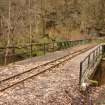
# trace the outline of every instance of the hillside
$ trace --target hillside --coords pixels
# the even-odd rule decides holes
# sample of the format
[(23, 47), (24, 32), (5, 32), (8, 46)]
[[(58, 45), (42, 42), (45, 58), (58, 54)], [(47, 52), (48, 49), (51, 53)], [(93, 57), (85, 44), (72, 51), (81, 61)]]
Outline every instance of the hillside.
[(0, 0), (0, 40), (1, 38), (3, 44), (7, 44), (6, 43), (8, 39), (11, 45), (13, 41), (18, 44), (19, 43), (29, 43), (30, 41), (35, 42), (40, 42), (40, 39), (44, 39), (42, 38), (48, 36), (48, 41), (49, 39), (60, 40), (67, 39), (71, 40), (75, 40), (87, 38), (88, 34), (89, 36), (90, 37), (96, 35), (101, 35), (101, 36), (105, 34), (105, 29), (104, 31), (105, 25), (105, 21), (104, 16), (105, 18), (104, 10), (105, 12), (104, 0), (78, 0), (29, 0)]

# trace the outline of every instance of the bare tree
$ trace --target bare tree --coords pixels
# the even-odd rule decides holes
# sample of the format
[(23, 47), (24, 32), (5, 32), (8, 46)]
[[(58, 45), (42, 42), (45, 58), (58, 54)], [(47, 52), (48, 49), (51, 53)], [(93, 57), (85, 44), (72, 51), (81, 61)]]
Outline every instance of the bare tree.
[(45, 35), (46, 31), (45, 33), (46, 28), (45, 30), (46, 26), (45, 23), (46, 25), (45, 20), (45, 0), (41, 0), (41, 15), (42, 27), (42, 35)]
[(5, 55), (5, 65), (7, 63), (7, 59), (9, 51), (9, 48), (8, 48), (10, 45), (10, 41), (11, 29), (11, 0), (9, 0), (8, 11), (8, 21), (9, 19), (8, 24), (8, 32), (7, 43)]
[(31, 1), (33, 0), (29, 0), (29, 37), (30, 49), (30, 57), (32, 57), (32, 25), (31, 18), (32, 20), (31, 15)]

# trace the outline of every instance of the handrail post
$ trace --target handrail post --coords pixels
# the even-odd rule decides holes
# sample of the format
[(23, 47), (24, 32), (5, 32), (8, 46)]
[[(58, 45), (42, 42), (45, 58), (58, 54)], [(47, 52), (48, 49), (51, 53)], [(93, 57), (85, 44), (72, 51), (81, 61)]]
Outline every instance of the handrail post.
[(98, 49), (97, 47), (96, 54), (96, 62), (98, 60), (99, 52), (98, 54)]
[(33, 51), (33, 46), (31, 42), (30, 49), (31, 53), (30, 51), (30, 56), (32, 59), (32, 53), (33, 53), (32, 49)]
[(101, 49), (101, 45), (99, 49), (100, 50), (100, 54), (102, 54), (101, 50), (102, 51)]
[(80, 72), (79, 81), (79, 85), (81, 85), (82, 73), (82, 66), (83, 62), (81, 62), (80, 65)]
[(45, 43), (43, 44), (44, 56), (46, 53), (46, 44)]
[(96, 48), (95, 53), (94, 57), (96, 58), (94, 60), (96, 63), (97, 59), (97, 50)]
[(88, 57), (88, 68), (90, 65), (90, 54)]
[(15, 46), (13, 44), (13, 65), (15, 62), (15, 55), (16, 57), (15, 52)]
[(95, 59), (95, 51), (93, 51), (93, 67), (94, 65), (95, 61), (94, 63)]
[(55, 50), (55, 45), (54, 47), (55, 43), (53, 41), (53, 53)]

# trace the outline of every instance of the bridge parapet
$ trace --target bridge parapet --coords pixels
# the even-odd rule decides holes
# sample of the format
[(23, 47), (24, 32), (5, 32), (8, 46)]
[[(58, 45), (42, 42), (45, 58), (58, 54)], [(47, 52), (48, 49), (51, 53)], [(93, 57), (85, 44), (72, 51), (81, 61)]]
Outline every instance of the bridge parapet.
[(90, 77), (96, 70), (96, 69), (100, 62), (102, 58), (103, 49), (103, 45), (100, 45), (98, 46), (90, 53), (89, 54), (80, 64), (80, 76), (79, 83), (81, 87), (82, 85), (82, 84), (86, 83), (87, 84)]

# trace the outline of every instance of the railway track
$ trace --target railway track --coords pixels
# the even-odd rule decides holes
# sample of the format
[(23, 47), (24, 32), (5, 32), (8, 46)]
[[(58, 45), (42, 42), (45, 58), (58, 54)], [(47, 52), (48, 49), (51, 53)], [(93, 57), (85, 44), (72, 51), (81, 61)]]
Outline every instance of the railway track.
[(77, 51), (69, 54), (67, 55), (52, 61), (46, 62), (48, 63), (43, 64), (31, 69), (18, 74), (2, 80), (0, 82), (0, 92), (2, 92), (6, 90), (7, 89), (11, 88), (11, 87), (27, 80), (31, 78), (39, 75), (45, 73), (43, 72), (49, 71), (54, 68), (58, 66), (66, 61), (67, 61), (77, 56), (78, 55), (82, 54), (83, 53), (96, 46), (97, 45), (93, 45), (93, 46), (88, 47)]

